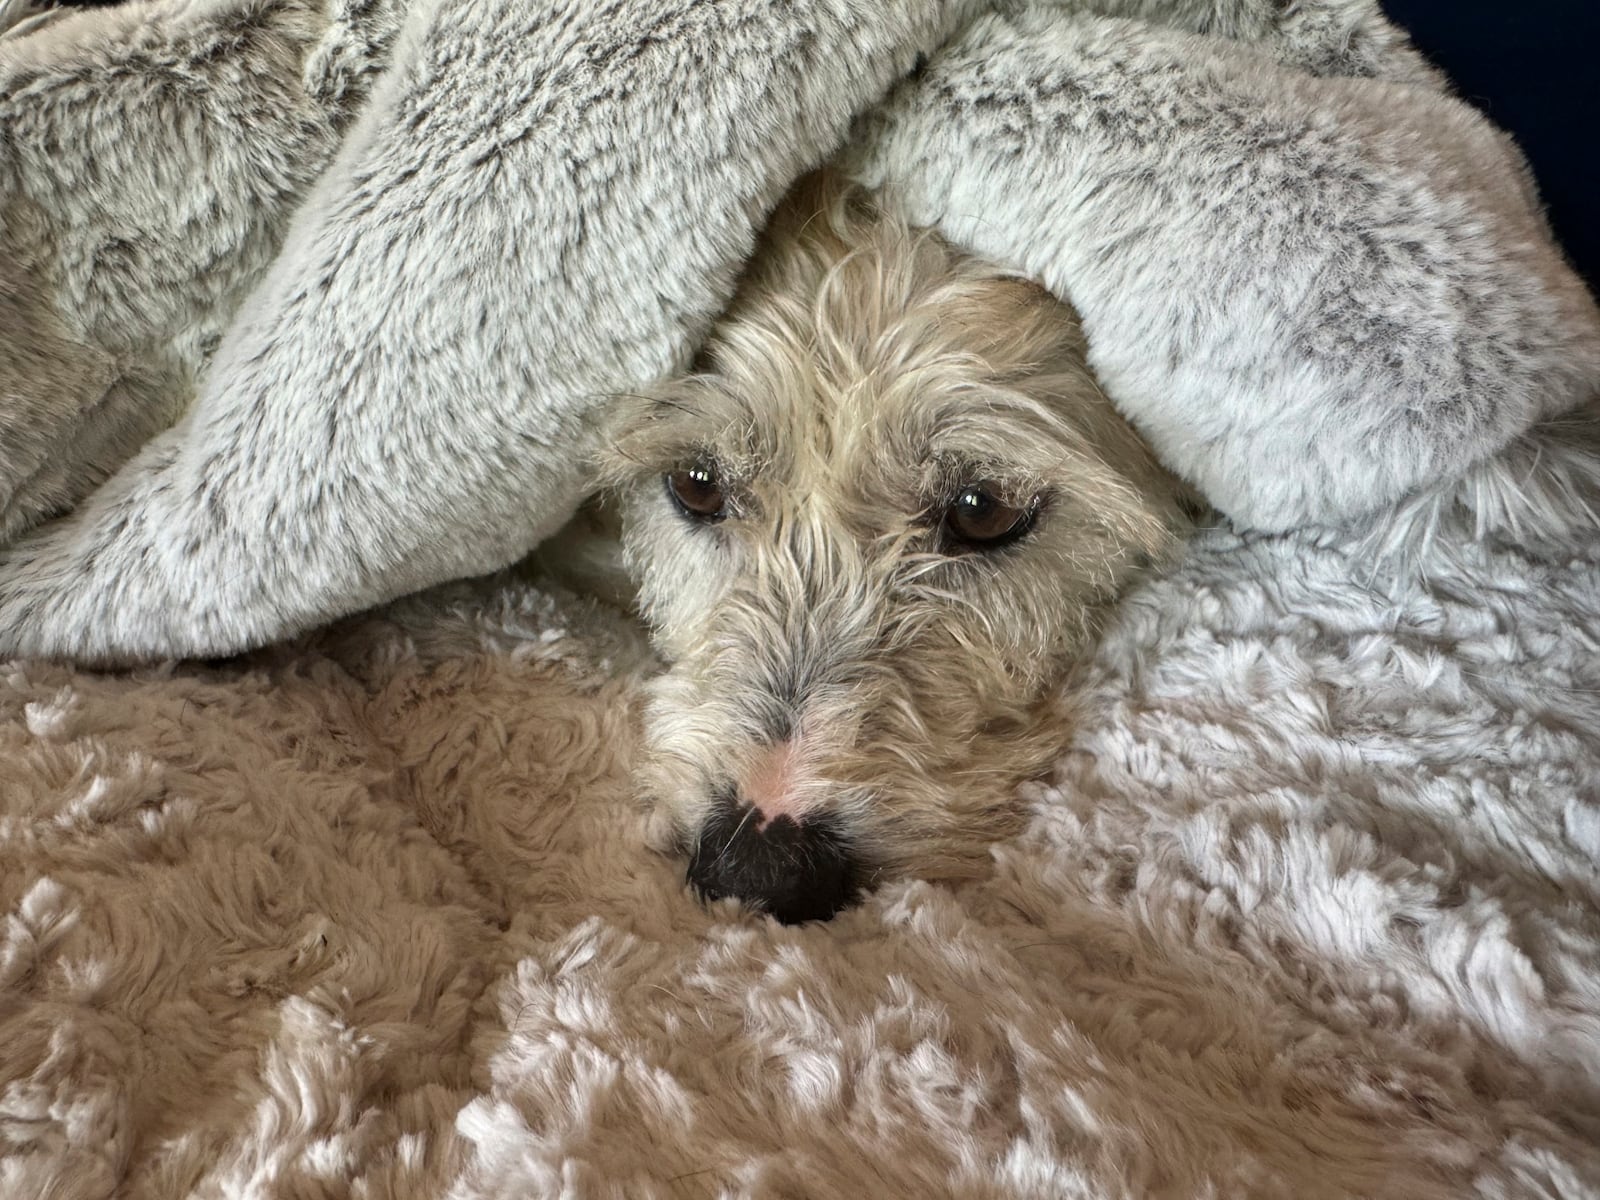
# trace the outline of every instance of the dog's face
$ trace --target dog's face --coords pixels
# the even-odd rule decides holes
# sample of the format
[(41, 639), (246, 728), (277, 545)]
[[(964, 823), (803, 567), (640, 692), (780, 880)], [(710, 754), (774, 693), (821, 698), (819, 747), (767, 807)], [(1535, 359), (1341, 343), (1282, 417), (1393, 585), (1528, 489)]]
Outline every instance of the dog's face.
[(881, 872), (902, 869), (941, 877), (969, 873), (1015, 816), (1016, 782), (1044, 767), (1063, 744), (1060, 682), (1091, 631), (1095, 613), (1139, 563), (1167, 550), (1178, 522), (1173, 485), (1107, 403), (1084, 366), (1082, 337), (1072, 312), (1042, 292), (868, 209), (858, 196), (823, 182), (801, 189), (774, 223), (767, 248), (706, 353), (704, 370), (629, 411), (614, 437), (606, 471), (621, 500), (625, 555), (667, 671), (653, 682), (646, 710), (648, 794), (691, 857), (690, 877), (707, 896), (736, 895), (789, 921), (829, 917)]

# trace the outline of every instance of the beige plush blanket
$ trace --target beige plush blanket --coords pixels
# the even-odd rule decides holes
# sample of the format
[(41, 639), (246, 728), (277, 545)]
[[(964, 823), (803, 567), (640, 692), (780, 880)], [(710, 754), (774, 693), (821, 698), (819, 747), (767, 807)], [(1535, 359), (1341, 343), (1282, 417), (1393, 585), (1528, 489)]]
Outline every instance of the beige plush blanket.
[(1600, 1194), (1600, 552), (1555, 554), (1444, 531), (1429, 580), (1377, 570), (1326, 539), (1203, 534), (1180, 569), (1133, 594), (1081, 682), (1081, 716), (1050, 784), (1028, 787), (1031, 827), (995, 851), (992, 877), (958, 890), (895, 882), (831, 924), (792, 928), (692, 899), (678, 863), (649, 853), (627, 783), (633, 685), (649, 662), (626, 620), (514, 576), (457, 586), (347, 624), (306, 645), (243, 662), (104, 676), (12, 663), (0, 694), (0, 1196), (11, 1197), (1035, 1196), (1576, 1197)]

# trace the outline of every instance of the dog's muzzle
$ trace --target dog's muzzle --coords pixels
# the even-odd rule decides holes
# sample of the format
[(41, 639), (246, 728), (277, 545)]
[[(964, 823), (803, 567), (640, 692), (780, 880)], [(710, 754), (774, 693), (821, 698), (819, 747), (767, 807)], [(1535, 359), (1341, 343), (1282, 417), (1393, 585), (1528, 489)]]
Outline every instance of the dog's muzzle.
[(729, 796), (719, 799), (703, 825), (688, 866), (687, 878), (706, 901), (732, 896), (788, 925), (831, 918), (854, 899), (859, 890), (858, 866), (835, 820), (823, 814), (798, 820), (786, 814), (767, 820), (756, 809)]

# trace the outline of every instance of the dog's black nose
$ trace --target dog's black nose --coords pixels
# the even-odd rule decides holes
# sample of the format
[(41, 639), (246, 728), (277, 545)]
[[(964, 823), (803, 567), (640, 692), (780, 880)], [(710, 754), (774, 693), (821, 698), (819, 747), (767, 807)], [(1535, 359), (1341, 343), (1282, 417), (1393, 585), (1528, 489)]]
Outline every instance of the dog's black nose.
[(824, 815), (798, 821), (786, 815), (766, 821), (751, 806), (720, 801), (704, 824), (688, 865), (688, 879), (705, 900), (733, 897), (768, 913), (787, 925), (830, 918), (852, 902), (858, 891), (858, 868), (836, 822)]

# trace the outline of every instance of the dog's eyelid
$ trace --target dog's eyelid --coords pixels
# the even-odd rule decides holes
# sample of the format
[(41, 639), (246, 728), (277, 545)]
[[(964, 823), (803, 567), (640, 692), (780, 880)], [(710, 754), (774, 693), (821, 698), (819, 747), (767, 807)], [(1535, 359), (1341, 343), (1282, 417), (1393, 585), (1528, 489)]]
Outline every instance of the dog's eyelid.
[(970, 489), (981, 487), (987, 489), (1001, 502), (1020, 509), (1039, 505), (1054, 494), (1054, 489), (1036, 474), (983, 463), (962, 463), (936, 467), (924, 492), (918, 512), (920, 517), (935, 516), (953, 504)]

